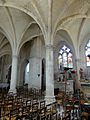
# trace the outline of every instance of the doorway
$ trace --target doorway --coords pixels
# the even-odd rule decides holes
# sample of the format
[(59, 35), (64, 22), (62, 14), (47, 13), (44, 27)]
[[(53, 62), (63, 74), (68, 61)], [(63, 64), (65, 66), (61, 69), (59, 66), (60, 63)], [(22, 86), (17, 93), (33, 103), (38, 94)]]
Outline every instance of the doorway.
[(42, 62), (42, 73), (41, 86), (41, 90), (44, 91), (46, 90), (46, 85), (45, 72), (45, 59), (43, 57)]

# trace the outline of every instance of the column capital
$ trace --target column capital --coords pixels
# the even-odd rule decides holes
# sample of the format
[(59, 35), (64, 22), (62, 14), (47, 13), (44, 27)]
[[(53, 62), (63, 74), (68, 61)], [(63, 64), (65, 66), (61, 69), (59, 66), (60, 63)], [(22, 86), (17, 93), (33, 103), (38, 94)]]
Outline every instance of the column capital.
[(80, 58), (76, 58), (75, 61), (78, 62), (80, 61)]
[(48, 49), (53, 49), (55, 47), (53, 45), (49, 44), (45, 45), (45, 48)]
[(12, 58), (18, 58), (18, 55), (12, 55)]

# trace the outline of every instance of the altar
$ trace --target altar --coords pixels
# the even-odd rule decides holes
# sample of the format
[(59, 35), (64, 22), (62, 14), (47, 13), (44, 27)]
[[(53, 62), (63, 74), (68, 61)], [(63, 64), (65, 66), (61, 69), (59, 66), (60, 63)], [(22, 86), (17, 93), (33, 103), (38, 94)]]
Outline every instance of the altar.
[[(56, 81), (54, 82), (54, 88), (56, 89), (56, 88), (59, 88), (59, 91), (65, 91), (65, 86), (66, 86), (66, 92), (71, 92), (71, 93), (74, 93), (74, 83), (73, 80), (69, 80), (65, 83), (65, 81), (62, 82), (61, 81), (59, 82), (59, 81)], [(65, 84), (67, 84), (65, 85)]]

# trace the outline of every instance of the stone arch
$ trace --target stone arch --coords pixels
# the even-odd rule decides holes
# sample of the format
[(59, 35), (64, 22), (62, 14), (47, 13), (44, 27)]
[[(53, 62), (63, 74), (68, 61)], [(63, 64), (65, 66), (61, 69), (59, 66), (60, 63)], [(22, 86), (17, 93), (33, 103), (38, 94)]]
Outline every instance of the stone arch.
[(58, 54), (59, 52), (59, 50), (63, 47), (61, 46), (65, 45), (69, 48), (70, 48), (71, 51), (74, 55), (74, 51), (73, 48), (70, 44), (70, 43), (67, 42), (69, 41), (61, 41), (58, 49)]
[(19, 68), (18, 71), (19, 71), (18, 74), (19, 78), (18, 76), (17, 86), (23, 86), (24, 84), (25, 68), (26, 66), (29, 61), (30, 49), (31, 46), (30, 43), (31, 42), (33, 41), (28, 41), (27, 43), (26, 41), (20, 49), (20, 51), (18, 51), (19, 55), (18, 54), (19, 58), (19, 61), (20, 63), (18, 67)]
[(85, 47), (87, 43), (90, 38), (90, 33), (88, 33), (83, 39), (81, 43), (79, 48), (80, 52), (80, 58), (82, 58), (82, 60), (80, 62), (80, 66), (84, 69), (86, 69), (86, 65), (85, 54)]
[[(33, 87), (34, 85), (33, 81), (35, 80), (37, 81), (38, 79), (38, 85), (37, 85), (34, 87), (40, 86), (37, 88), (41, 88), (41, 84), (42, 66), (41, 67), (42, 58), (45, 57), (45, 43), (43, 39), (43, 36), (35, 36), (37, 37), (33, 38), (30, 40), (24, 43), (20, 50), (19, 55), (19, 62), (23, 64), (24, 64), (24, 68), (22, 68), (21, 67), (22, 65), (19, 66), (20, 69), (19, 70), (19, 76), (22, 76), (22, 73), (20, 73), (21, 70), (23, 69), (23, 72), (25, 67), (27, 63), (28, 62), (24, 63), (25, 59), (27, 61), (28, 59), (30, 66), (29, 65), (30, 69), (30, 72), (29, 70), (30, 74), (29, 77), (28, 86)], [(21, 79), (21, 84), (23, 85), (22, 80), (23, 82), (23, 77), (19, 77), (20, 81)], [(18, 84), (20, 84), (20, 82), (16, 84), (20, 85)], [(24, 72), (23, 73), (24, 75)], [(34, 76), (36, 77), (33, 77)], [(36, 85), (36, 82), (35, 83)]]
[(67, 42), (65, 43), (69, 44), (70, 47), (73, 51), (75, 54), (75, 50), (72, 39), (67, 30), (63, 29), (61, 29), (57, 31), (54, 39), (53, 44), (54, 46), (59, 45), (60, 45), (60, 42)]
[(11, 72), (9, 72), (9, 68), (11, 65), (11, 55), (6, 53), (7, 54), (2, 54), (0, 57), (0, 80), (1, 82), (5, 82), (10, 83)]
[(28, 59), (23, 59), (21, 62), (20, 66), (19, 64), (19, 77), (20, 75), (17, 86), (23, 86), (25, 81), (24, 82), (25, 78), (24, 79), (25, 75), (25, 69), (26, 65), (30, 62), (29, 61)]
[[(44, 38), (44, 35), (43, 37), (42, 32), (40, 28), (37, 23), (34, 23), (31, 25), (30, 26), (27, 30), (26, 34), (27, 36), (27, 34), (29, 31), (28, 31), (30, 27), (32, 27), (32, 25), (37, 24), (36, 25), (37, 31), (35, 33), (31, 31), (29, 32), (32, 32), (32, 34), (30, 34), (30, 35), (26, 40), (25, 36), (22, 37), (24, 37), (21, 42), (18, 49), (18, 55), (20, 51), (20, 50), (25, 43), (29, 41), (35, 39), (33, 38), (39, 37), (39, 36)], [(43, 38), (43, 40), (45, 44), (45, 40)]]
[(9, 42), (10, 44), (11, 47), (12, 45), (12, 44), (10, 40), (8, 35), (6, 33), (4, 29), (0, 26), (0, 33), (2, 33), (6, 38)]
[(11, 57), (11, 55), (10, 51), (5, 51), (0, 53), (0, 57), (4, 56), (5, 55), (10, 55)]
[(90, 79), (90, 74), (89, 70), (90, 72), (90, 67), (87, 67), (86, 63), (86, 59), (84, 58), (86, 58), (85, 53), (85, 47), (90, 38), (90, 33), (88, 33), (83, 39), (81, 43), (79, 48), (80, 52), (80, 58), (82, 58), (80, 61), (80, 67), (83, 68), (85, 75), (86, 77), (87, 75), (86, 79)]
[(8, 77), (9, 66), (11, 65), (11, 61), (12, 59), (11, 55), (12, 53), (11, 44), (9, 40), (8, 40), (6, 35), (3, 29), (1, 27), (0, 30), (0, 70), (1, 68), (0, 73), (2, 77), (2, 78), (0, 78), (1, 79), (2, 79), (2, 82), (10, 82), (9, 79), (10, 81), (10, 77)]
[(73, 65), (74, 69), (76, 69), (75, 66), (75, 60), (76, 56), (75, 53), (75, 49), (72, 41), (68, 33), (66, 32), (68, 31), (63, 30), (59, 30), (61, 31), (58, 31), (54, 40), (54, 71), (58, 73), (58, 69), (59, 71), (58, 66), (58, 55), (60, 48), (64, 45), (65, 45), (71, 49), (73, 56), (74, 54), (73, 59)]

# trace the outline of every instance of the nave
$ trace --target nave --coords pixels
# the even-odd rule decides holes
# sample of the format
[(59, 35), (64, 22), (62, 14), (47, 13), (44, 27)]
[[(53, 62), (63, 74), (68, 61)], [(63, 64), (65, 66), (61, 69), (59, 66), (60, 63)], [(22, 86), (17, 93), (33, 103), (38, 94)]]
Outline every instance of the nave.
[[(9, 92), (9, 93), (5, 90), (1, 91), (0, 96), (0, 116), (1, 120), (24, 120), (22, 119), (29, 120), (81, 120), (86, 119), (84, 120), (89, 120), (89, 116), (86, 114), (87, 115), (81, 114), (85, 112), (84, 108), (85, 106), (84, 101), (85, 103), (85, 101), (81, 95), (82, 94), (77, 94), (76, 96), (72, 96), (72, 98), (68, 98), (68, 96), (64, 96), (63, 100), (62, 102), (61, 96), (61, 92), (58, 93), (58, 95), (56, 95), (56, 100), (51, 103), (46, 104), (44, 93), (40, 90), (34, 89), (28, 89), (27, 87), (21, 88), (17, 88), (17, 93), (15, 93)], [(90, 111), (90, 104), (88, 108), (88, 111), (86, 112)], [(84, 103), (81, 103), (82, 102)]]
[[(0, 0), (0, 97), (1, 119), (34, 119), (61, 119), (65, 120), (70, 119), (89, 119), (90, 113), (90, 0)], [(43, 101), (44, 107), (40, 107), (41, 101)], [(34, 108), (34, 99), (35, 101), (35, 111)]]

